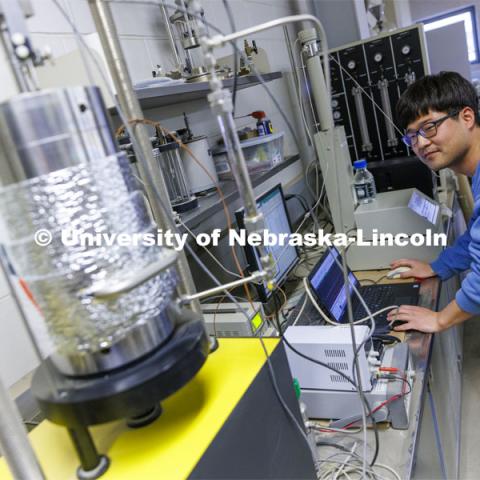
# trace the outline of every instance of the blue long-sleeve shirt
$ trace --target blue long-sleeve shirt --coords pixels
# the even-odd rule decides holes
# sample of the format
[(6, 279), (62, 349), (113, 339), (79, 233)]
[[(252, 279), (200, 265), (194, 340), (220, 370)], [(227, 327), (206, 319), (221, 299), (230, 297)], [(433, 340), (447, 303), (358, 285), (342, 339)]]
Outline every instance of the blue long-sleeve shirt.
[(476, 314), (480, 314), (480, 162), (472, 179), (472, 191), (474, 199), (474, 210), (466, 232), (455, 241), (454, 245), (444, 250), (439, 256), (431, 265), (432, 269), (442, 280), (446, 280), (456, 273), (470, 269), (470, 271), (462, 282), (460, 290), (456, 293), (456, 299), (457, 303), (461, 309), (469, 313)]

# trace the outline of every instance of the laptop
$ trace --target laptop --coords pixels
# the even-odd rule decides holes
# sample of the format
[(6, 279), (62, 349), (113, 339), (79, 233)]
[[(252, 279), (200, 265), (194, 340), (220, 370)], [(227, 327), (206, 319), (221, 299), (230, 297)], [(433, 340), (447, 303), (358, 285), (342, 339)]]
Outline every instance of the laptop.
[[(308, 277), (308, 281), (311, 291), (319, 306), (331, 320), (340, 324), (348, 323), (347, 298), (343, 272), (341, 267), (342, 259), (338, 250), (333, 247), (327, 250), (312, 270)], [(392, 305), (418, 305), (420, 283), (405, 283), (361, 286), (359, 281), (352, 271), (348, 268), (349, 287), (354, 321), (360, 320), (368, 315), (353, 288), (353, 284), (359, 292), (372, 313)], [(289, 318), (289, 324), (302, 325), (320, 325), (325, 322), (311, 301), (309, 307), (304, 309), (300, 318), (292, 318), (291, 323)], [(375, 316), (376, 330), (388, 330), (387, 311)], [(298, 314), (301, 307), (296, 308), (291, 315)], [(299, 302), (299, 306), (303, 304), (304, 296)], [(368, 318), (365, 323), (371, 323)]]

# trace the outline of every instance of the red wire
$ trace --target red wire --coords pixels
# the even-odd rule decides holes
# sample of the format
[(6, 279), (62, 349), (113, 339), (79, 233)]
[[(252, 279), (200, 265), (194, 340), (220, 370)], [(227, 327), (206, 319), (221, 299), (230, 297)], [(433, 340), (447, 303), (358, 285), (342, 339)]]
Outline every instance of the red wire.
[[(403, 385), (402, 393), (398, 394), (395, 395), (387, 399), (381, 403), (371, 411), (371, 415), (368, 416), (373, 416), (374, 413), (386, 405), (405, 396), (405, 391), (406, 383), (407, 382), (403, 381), (404, 387)], [(354, 425), (359, 421), (357, 420), (353, 422), (341, 428), (346, 429), (347, 429)]]

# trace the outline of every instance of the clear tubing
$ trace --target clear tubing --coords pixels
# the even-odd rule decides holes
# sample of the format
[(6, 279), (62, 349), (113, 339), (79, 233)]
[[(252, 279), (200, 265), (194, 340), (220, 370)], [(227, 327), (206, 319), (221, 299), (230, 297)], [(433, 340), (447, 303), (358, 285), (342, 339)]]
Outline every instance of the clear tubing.
[[(392, 110), (388, 90), (388, 80), (384, 79), (379, 81), (377, 85), (380, 91), (382, 107), (385, 114), (388, 118), (392, 118)], [(398, 145), (398, 138), (397, 138), (394, 126), (391, 122), (387, 121), (385, 124), (387, 131), (387, 143), (390, 147)]]
[(362, 93), (361, 89), (357, 87), (353, 87), (352, 92), (354, 99), (356, 109), (357, 117), (359, 124), (361, 134), (362, 142), (362, 151), (368, 152), (372, 150), (373, 146), (370, 140), (366, 118), (364, 107), (362, 99)]

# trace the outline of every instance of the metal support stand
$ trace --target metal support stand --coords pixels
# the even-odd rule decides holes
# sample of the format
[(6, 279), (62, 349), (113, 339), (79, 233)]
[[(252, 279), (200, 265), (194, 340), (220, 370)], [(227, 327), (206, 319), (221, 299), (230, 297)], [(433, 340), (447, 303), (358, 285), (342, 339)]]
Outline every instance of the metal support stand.
[(81, 480), (89, 480), (98, 478), (108, 469), (110, 462), (108, 457), (99, 454), (87, 427), (81, 425), (73, 427), (69, 427), (68, 432), (76, 450), (81, 463), (81, 465), (77, 470), (77, 477)]
[[(89, 0), (89, 5), (100, 40), (107, 60), (108, 68), (113, 80), (121, 107), (128, 119), (143, 119), (143, 114), (138, 100), (134, 92), (132, 82), (125, 61), (109, 4), (103, 0)], [(173, 216), (168, 216), (167, 206), (170, 206), (168, 191), (163, 176), (157, 167), (153, 156), (151, 143), (146, 125), (135, 125), (135, 133), (142, 156), (146, 164), (144, 165), (140, 158), (138, 164), (141, 177), (144, 182), (155, 220), (161, 229), (176, 232), (176, 227)], [(180, 251), (177, 263), (177, 268), (180, 279), (179, 288), (179, 293), (189, 295), (196, 291), (185, 253)], [(193, 311), (202, 316), (199, 302), (194, 301), (191, 305)], [(157, 198), (157, 191), (160, 198)]]

